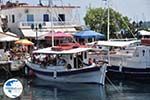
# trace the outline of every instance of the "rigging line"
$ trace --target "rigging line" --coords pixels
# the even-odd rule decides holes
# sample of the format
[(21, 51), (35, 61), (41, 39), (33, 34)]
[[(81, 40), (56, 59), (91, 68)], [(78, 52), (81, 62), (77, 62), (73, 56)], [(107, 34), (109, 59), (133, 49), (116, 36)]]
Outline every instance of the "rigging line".
[[(126, 26), (127, 28), (134, 38), (136, 38), (136, 37), (133, 32), (132, 32), (130, 28), (125, 21), (123, 17), (121, 17), (121, 18), (123, 22)], [(111, 1), (112, 5), (115, 5), (113, 6), (116, 10), (118, 8), (115, 4), (114, 2), (113, 4), (113, 0), (111, 0), (112, 2)]]
[(120, 18), (124, 21), (123, 22), (127, 27), (129, 31), (132, 35), (135, 39), (136, 37), (133, 32), (132, 32), (130, 28), (125, 21), (123, 17)]

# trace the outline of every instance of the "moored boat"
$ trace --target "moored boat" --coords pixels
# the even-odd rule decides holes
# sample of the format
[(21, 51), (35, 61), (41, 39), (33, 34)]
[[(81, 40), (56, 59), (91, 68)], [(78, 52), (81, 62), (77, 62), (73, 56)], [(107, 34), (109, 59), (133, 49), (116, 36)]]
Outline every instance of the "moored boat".
[(92, 58), (90, 58), (88, 52), (93, 49), (92, 48), (82, 47), (77, 44), (71, 43), (68, 45), (64, 45), (52, 47), (41, 49), (34, 51), (32, 57), (30, 58), (26, 61), (26, 65), (33, 71), (38, 78), (45, 80), (53, 81), (58, 82), (85, 83), (96, 83), (104, 85), (105, 79), (106, 68), (105, 63), (101, 65), (88, 61)]
[[(141, 45), (135, 46), (130, 47), (126, 45), (127, 46), (118, 47), (121, 49), (116, 49), (109, 51), (108, 59), (109, 61), (109, 66), (107, 68), (108, 71), (107, 74), (110, 78), (131, 79), (137, 80), (141, 80), (148, 81), (150, 78), (150, 49), (149, 42), (150, 44), (150, 39), (141, 39)], [(113, 52), (113, 53), (110, 52), (114, 51)]]

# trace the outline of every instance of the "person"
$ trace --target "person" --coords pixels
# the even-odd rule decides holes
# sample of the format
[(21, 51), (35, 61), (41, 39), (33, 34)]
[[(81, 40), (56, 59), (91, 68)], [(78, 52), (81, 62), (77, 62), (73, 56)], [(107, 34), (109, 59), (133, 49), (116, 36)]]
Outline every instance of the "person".
[(94, 63), (96, 64), (96, 59), (94, 57), (93, 62)]
[(65, 65), (66, 63), (65, 59), (64, 59), (60, 57), (58, 57), (57, 62), (58, 60), (57, 65)]
[(89, 58), (89, 63), (88, 61), (89, 65), (93, 65), (91, 64), (93, 63), (91, 58)]

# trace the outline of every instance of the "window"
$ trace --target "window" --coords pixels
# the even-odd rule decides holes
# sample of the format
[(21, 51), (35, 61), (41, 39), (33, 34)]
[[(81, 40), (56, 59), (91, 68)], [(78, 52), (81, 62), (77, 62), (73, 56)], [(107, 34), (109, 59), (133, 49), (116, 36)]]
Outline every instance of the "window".
[(16, 22), (15, 21), (15, 15), (12, 15), (12, 23)]
[(73, 55), (70, 55), (70, 59), (71, 61), (73, 57), (71, 56)]
[(43, 20), (44, 22), (48, 22), (49, 20), (49, 15), (48, 14), (44, 14), (43, 16)]
[(145, 55), (145, 50), (142, 50), (143, 54), (144, 57)]
[(34, 17), (31, 13), (30, 15), (27, 15), (27, 22), (33, 22), (34, 21)]
[(58, 14), (58, 20), (61, 21), (65, 21), (65, 14)]
[(84, 58), (87, 59), (87, 52), (84, 53)]

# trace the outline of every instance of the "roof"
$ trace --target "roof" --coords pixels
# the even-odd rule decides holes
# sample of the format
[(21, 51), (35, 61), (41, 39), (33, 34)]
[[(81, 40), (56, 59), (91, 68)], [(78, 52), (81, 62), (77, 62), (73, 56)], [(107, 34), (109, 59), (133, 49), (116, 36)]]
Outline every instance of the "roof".
[(51, 47), (47, 47), (49, 48), (40, 49), (32, 52), (34, 53), (38, 53), (51, 54), (74, 54), (80, 52), (91, 50), (93, 48), (76, 48), (68, 50), (56, 51), (52, 50)]
[[(34, 8), (32, 9), (39, 8), (48, 8), (50, 6), (45, 6), (35, 5), (37, 6), (31, 5), (22, 5), (24, 6), (19, 6), (7, 7), (3, 7), (2, 10), (12, 9), (19, 8)], [(52, 7), (54, 8), (80, 8), (80, 6), (59, 6), (55, 5), (55, 6)]]

